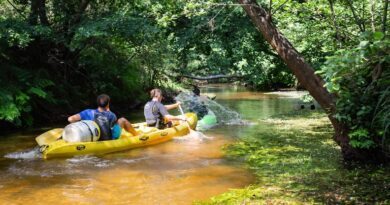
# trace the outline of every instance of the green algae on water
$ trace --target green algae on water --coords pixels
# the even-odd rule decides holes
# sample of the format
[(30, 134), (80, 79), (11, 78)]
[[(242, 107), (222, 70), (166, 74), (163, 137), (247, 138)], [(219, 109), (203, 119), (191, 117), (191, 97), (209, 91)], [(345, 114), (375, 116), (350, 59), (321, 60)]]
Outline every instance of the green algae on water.
[(372, 165), (358, 166), (344, 166), (339, 148), (332, 139), (333, 133), (331, 125), (325, 114), (320, 112), (298, 111), (287, 115), (280, 115), (267, 119), (259, 121), (259, 126), (255, 126), (250, 130), (242, 134), (238, 142), (223, 148), (230, 160), (244, 160), (247, 165), (256, 175), (257, 180), (254, 184), (243, 189), (235, 189), (202, 202), (198, 202), (194, 204), (325, 204), (390, 204), (390, 166), (376, 166)]

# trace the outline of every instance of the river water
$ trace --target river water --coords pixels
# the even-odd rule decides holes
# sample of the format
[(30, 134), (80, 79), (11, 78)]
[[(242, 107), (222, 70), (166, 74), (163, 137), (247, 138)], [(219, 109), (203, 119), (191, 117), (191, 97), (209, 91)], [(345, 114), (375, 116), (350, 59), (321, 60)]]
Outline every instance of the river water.
[(100, 156), (82, 156), (65, 159), (44, 160), (36, 156), (32, 149), (36, 144), (34, 138), (42, 132), (50, 128), (43, 128), (15, 133), (0, 137), (0, 204), (47, 204), (51, 203), (60, 204), (190, 204), (194, 201), (204, 200), (234, 188), (244, 187), (254, 182), (254, 175), (240, 163), (225, 159), (221, 148), (225, 145), (232, 143), (244, 133), (253, 129), (261, 129), (261, 125), (257, 121), (273, 115), (289, 112), (293, 109), (298, 100), (299, 93), (290, 92), (284, 93), (270, 93), (252, 92), (237, 86), (211, 85), (201, 89), (203, 93), (217, 96), (216, 102), (238, 112), (246, 123), (233, 125), (220, 125), (204, 132), (210, 139), (188, 137), (180, 138), (159, 145)]

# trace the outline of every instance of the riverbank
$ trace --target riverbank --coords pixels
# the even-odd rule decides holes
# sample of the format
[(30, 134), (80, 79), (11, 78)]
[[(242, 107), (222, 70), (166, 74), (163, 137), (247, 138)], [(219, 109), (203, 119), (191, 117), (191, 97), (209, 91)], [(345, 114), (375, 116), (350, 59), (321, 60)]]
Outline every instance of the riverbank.
[(336, 203), (347, 204), (390, 204), (390, 166), (348, 166), (343, 163), (339, 148), (332, 139), (332, 128), (325, 114), (318, 112), (300, 111), (285, 115), (281, 115), (258, 121), (262, 129), (256, 129), (246, 134), (235, 144), (225, 147), (225, 152), (230, 159), (244, 161), (255, 174), (257, 179), (256, 183), (243, 189), (235, 189), (207, 200), (195, 204), (306, 204), (321, 203), (332, 204)]

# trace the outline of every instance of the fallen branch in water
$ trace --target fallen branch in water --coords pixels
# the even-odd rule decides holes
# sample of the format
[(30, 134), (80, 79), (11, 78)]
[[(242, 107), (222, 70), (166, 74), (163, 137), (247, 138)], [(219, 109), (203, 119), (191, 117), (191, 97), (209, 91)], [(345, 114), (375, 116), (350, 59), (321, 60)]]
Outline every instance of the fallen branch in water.
[(204, 80), (210, 80), (224, 78), (242, 78), (246, 76), (232, 75), (212, 75), (203, 77), (197, 76), (186, 75), (182, 75), (179, 77), (191, 78), (189, 79)]

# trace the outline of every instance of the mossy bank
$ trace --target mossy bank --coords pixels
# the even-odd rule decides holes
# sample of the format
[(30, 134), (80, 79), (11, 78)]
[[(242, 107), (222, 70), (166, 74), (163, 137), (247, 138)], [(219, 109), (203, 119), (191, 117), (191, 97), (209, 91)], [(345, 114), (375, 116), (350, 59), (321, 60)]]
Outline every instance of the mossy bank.
[(195, 202), (195, 204), (325, 204), (390, 204), (390, 166), (351, 165), (343, 163), (339, 148), (332, 138), (333, 132), (330, 124), (325, 114), (319, 112), (301, 111), (291, 114), (277, 116), (258, 122), (262, 129), (256, 129), (249, 131), (234, 144), (224, 148), (229, 159), (234, 160), (243, 160), (252, 171), (256, 174), (257, 180), (254, 184), (243, 189), (235, 189), (223, 194), (214, 197), (207, 201)]

